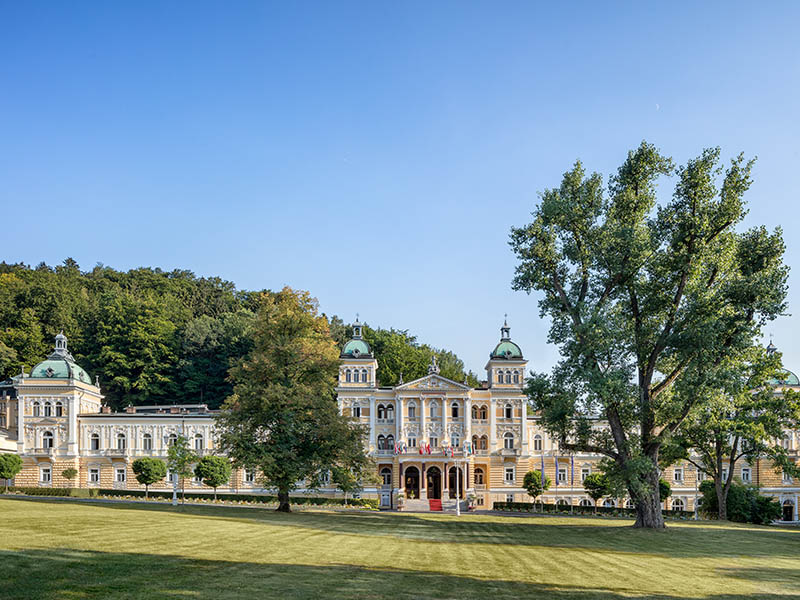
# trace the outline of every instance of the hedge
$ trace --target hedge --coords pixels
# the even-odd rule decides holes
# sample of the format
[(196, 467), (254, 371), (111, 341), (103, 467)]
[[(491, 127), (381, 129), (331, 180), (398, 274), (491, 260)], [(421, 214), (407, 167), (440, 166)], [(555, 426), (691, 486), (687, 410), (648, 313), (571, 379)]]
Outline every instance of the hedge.
[[(567, 505), (515, 502), (493, 502), (493, 510), (507, 512), (537, 512), (570, 514), (570, 513), (607, 515), (618, 516), (626, 516), (631, 517), (636, 516), (636, 509), (632, 508), (612, 507), (599, 506), (596, 508), (593, 506)], [(662, 515), (679, 518), (687, 518), (692, 517), (694, 513), (690, 511), (678, 510), (662, 510)]]
[[(102, 496), (111, 497), (145, 497), (145, 490), (104, 489), (96, 488), (64, 488), (32, 487), (9, 487), (10, 491), (32, 496), (40, 496), (81, 497), (85, 498)], [(269, 504), (278, 504), (278, 497), (273, 495), (217, 493), (217, 501), (249, 502)], [(311, 497), (306, 496), (291, 496), (290, 503), (297, 505), (334, 506), (343, 506), (345, 503), (343, 498)], [(378, 499), (371, 499), (359, 498), (355, 499), (348, 499), (347, 506), (361, 506), (371, 508), (378, 508)], [(186, 499), (214, 500), (213, 493), (203, 493), (187, 492)], [(172, 491), (150, 491), (149, 496), (154, 498), (172, 499)]]

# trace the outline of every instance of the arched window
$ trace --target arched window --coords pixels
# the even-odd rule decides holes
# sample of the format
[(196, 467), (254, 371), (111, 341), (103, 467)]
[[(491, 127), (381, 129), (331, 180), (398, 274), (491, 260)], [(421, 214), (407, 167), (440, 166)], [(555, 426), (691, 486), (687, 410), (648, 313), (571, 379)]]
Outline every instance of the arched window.
[(537, 434), (534, 437), (534, 451), (542, 451), (543, 444), (541, 435)]
[(461, 444), (460, 438), (458, 434), (451, 434), (451, 445), (455, 448), (459, 448)]
[(477, 435), (473, 435), (472, 438), (472, 443), (473, 451), (478, 450), (479, 448), (479, 438)]
[(93, 450), (99, 450), (100, 448), (100, 437), (98, 433), (93, 433), (90, 437), (90, 449)]
[(511, 404), (506, 404), (504, 408), (504, 418), (509, 419), (513, 418), (513, 408)]
[(388, 435), (386, 438), (386, 449), (389, 450), (394, 450), (394, 444), (395, 444), (393, 435)]
[(570, 504), (569, 503), (566, 499), (560, 498), (562, 499), (558, 499), (556, 503), (557, 506), (567, 506)]
[(204, 448), (204, 439), (203, 435), (199, 433), (195, 435), (194, 440), (194, 446), (195, 450), (203, 450)]
[(121, 432), (117, 434), (116, 442), (116, 446), (118, 450), (125, 450), (127, 445), (126, 442), (127, 442), (125, 434)]
[(34, 402), (33, 405), (33, 415), (34, 417), (38, 417), (41, 415), (41, 411), (40, 404), (39, 402)]
[(438, 405), (435, 401), (430, 404), (429, 410), (430, 416), (432, 419), (437, 417), (438, 415)]
[(508, 432), (504, 434), (504, 448), (507, 449), (513, 449), (514, 447), (514, 437), (512, 433)]
[(585, 498), (580, 500), (579, 505), (580, 506), (590, 507), (594, 505), (593, 504), (592, 500)]
[(488, 409), (486, 405), (481, 405), (480, 409), (479, 410), (479, 419), (486, 420), (488, 417)]
[(416, 417), (416, 404), (412, 401), (408, 406), (408, 415), (409, 419), (415, 419)]
[(380, 419), (384, 419), (385, 417), (385, 408), (383, 404), (379, 404), (377, 407), (377, 418)]
[(510, 371), (506, 371), (505, 376), (505, 382), (506, 384), (510, 384), (511, 382), (511, 373)]
[(480, 449), (485, 450), (489, 449), (488, 448), (488, 438), (486, 435), (482, 435), (480, 439)]
[(635, 508), (635, 505), (632, 499), (628, 498), (625, 503), (625, 508), (627, 509), (631, 509)]
[(516, 384), (518, 384), (520, 380), (519, 373), (519, 371), (514, 371), (513, 378), (513, 382)]
[(143, 436), (143, 449), (146, 450), (152, 450), (153, 447), (152, 442), (152, 435), (146, 432)]
[(451, 405), (451, 417), (454, 418), (458, 418), (459, 416), (459, 406), (457, 402), (453, 402)]
[(57, 401), (55, 405), (55, 417), (59, 417), (63, 416), (63, 405), (61, 401)]
[(384, 436), (383, 435), (379, 435), (377, 439), (377, 449), (380, 450), (385, 450), (386, 448), (386, 440)]
[(474, 483), (477, 485), (483, 485), (485, 480), (484, 477), (484, 472), (482, 468), (478, 467), (476, 467), (474, 471), (474, 479), (475, 479)]
[(784, 449), (789, 450), (791, 449), (791, 435), (790, 433), (786, 433), (782, 441), (782, 445)]
[(174, 432), (168, 436), (167, 443), (169, 447), (174, 446), (177, 442), (177, 436)]
[(54, 444), (54, 435), (51, 431), (47, 431), (43, 433), (42, 440), (43, 448), (48, 449), (53, 448)]
[(394, 407), (392, 404), (388, 404), (385, 408), (386, 419), (392, 421), (390, 420), (394, 420)]
[(359, 381), (359, 371), (356, 369), (354, 369), (353, 372), (353, 382), (358, 383)]
[(682, 499), (677, 498), (672, 500), (671, 506), (672, 510), (685, 510), (685, 505)]
[(616, 502), (614, 499), (608, 498), (603, 502), (603, 506), (606, 507), (611, 508), (616, 507)]
[(475, 420), (479, 419), (478, 414), (478, 407), (474, 404), (471, 408), (471, 418)]
[(363, 383), (367, 383), (368, 381), (368, 374), (366, 369), (362, 369), (361, 374), (361, 380)]
[(345, 381), (347, 382), (351, 382), (351, 377), (352, 379), (351, 372), (348, 368), (345, 372)]
[(390, 467), (385, 467), (381, 469), (380, 473), (383, 485), (391, 485), (392, 481), (392, 471)]
[(498, 370), (496, 374), (496, 377), (497, 383), (502, 384), (503, 382), (503, 372), (502, 370)]
[(52, 416), (52, 407), (50, 402), (45, 402), (44, 405), (44, 417), (48, 417)]

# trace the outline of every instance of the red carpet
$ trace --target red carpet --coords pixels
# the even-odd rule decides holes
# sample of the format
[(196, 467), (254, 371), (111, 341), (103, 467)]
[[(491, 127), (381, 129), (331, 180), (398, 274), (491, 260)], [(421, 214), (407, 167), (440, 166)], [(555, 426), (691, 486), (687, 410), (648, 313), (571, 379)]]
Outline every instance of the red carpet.
[(442, 501), (439, 499), (430, 499), (429, 502), (429, 506), (431, 511), (441, 511), (443, 510), (442, 505)]

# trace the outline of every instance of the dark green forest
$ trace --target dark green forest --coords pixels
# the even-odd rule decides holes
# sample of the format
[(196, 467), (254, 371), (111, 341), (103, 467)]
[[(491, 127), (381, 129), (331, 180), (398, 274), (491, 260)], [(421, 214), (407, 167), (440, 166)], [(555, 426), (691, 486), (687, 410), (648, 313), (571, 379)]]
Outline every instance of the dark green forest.
[[(29, 370), (52, 351), (54, 335), (63, 330), (74, 358), (94, 377), (98, 376), (107, 403), (117, 409), (128, 405), (205, 403), (217, 409), (232, 390), (227, 371), (251, 349), (251, 330), (263, 295), (273, 293), (269, 290), (252, 291), (238, 290), (233, 283), (216, 277), (198, 277), (189, 270), (164, 271), (155, 267), (119, 271), (101, 264), (85, 272), (70, 258), (59, 266), (0, 263), (0, 379)], [(443, 377), (478, 385), (475, 375), (464, 373), (464, 364), (454, 353), (419, 343), (408, 331), (365, 325), (364, 334), (379, 362), (378, 378), (381, 385), (395, 385), (401, 374), (406, 382), (426, 374), (432, 355), (436, 353)], [(334, 315), (329, 318), (333, 338), (341, 345), (350, 337), (350, 327)]]

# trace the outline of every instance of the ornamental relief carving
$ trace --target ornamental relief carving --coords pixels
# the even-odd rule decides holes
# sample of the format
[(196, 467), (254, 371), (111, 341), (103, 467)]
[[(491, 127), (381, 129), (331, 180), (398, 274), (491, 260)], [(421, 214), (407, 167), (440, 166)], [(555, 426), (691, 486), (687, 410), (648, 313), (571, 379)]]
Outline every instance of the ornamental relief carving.
[(415, 423), (408, 423), (403, 426), (402, 430), (405, 436), (417, 436), (419, 433), (419, 425)]
[(428, 434), (438, 435), (441, 434), (442, 430), (441, 424), (437, 423), (426, 423), (425, 430)]
[(520, 426), (516, 425), (498, 425), (496, 429), (497, 436), (500, 437), (505, 433), (510, 432), (516, 436), (520, 436)]
[(457, 423), (448, 423), (447, 430), (448, 434), (461, 434), (463, 431), (463, 427), (461, 424)]

